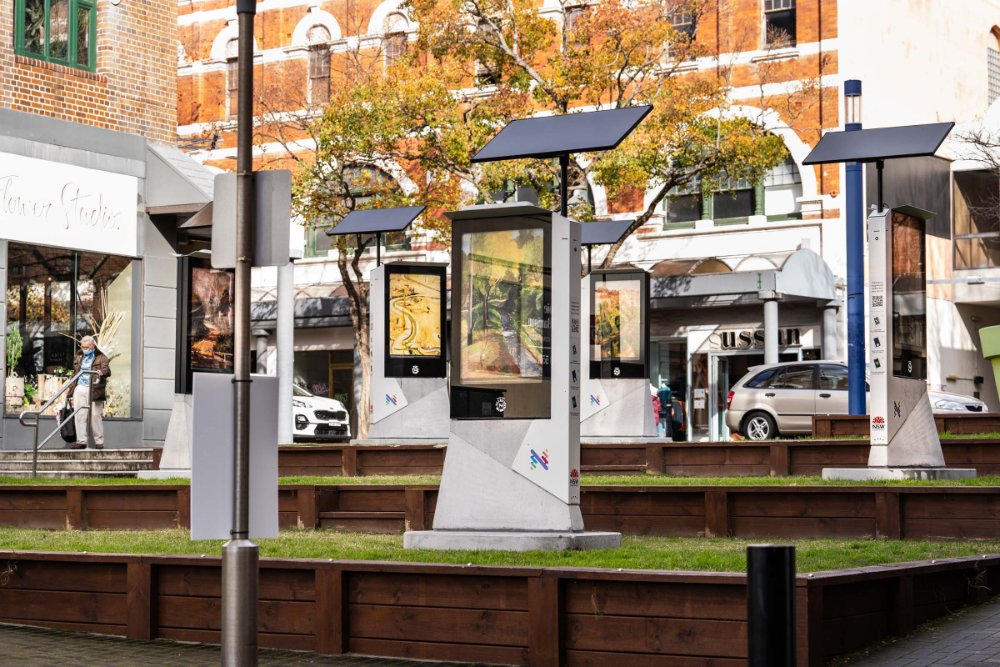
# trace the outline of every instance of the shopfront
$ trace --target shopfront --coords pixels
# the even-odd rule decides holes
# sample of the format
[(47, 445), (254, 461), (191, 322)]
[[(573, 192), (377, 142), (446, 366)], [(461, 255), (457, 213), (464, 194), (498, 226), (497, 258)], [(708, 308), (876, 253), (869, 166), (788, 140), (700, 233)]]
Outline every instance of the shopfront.
[[(106, 446), (113, 448), (162, 445), (174, 400), (174, 334), (176, 326), (177, 223), (209, 202), (211, 196), (193, 182), (192, 175), (210, 184), (210, 175), (174, 148), (151, 145), (141, 137), (0, 109), (0, 272), (5, 300), (2, 325), (5, 420), (0, 438), (0, 448), (17, 449), (29, 446), (33, 434), (16, 420), (21, 411), (38, 409), (57, 393), (73, 373), (73, 359), (83, 335), (95, 336), (100, 349), (109, 357), (111, 370), (105, 414)], [(43, 438), (55, 421), (42, 419)]]
[[(727, 440), (731, 437), (724, 420), (729, 388), (754, 366), (766, 363), (838, 357), (837, 313), (832, 273), (817, 255), (800, 249), (771, 271), (680, 273), (653, 267), (652, 291), (650, 384), (658, 387), (666, 381), (684, 417), (684, 439), (691, 441)], [(768, 302), (778, 303), (777, 323), (768, 323), (763, 313)], [(773, 359), (766, 359), (769, 338)], [(679, 263), (669, 263), (672, 270)]]

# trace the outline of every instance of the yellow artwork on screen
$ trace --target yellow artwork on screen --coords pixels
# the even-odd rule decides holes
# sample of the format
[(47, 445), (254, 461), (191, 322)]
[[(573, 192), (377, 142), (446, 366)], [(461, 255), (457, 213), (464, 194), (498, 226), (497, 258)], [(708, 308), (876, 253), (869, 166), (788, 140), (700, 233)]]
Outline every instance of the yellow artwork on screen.
[(440, 357), (442, 335), (440, 322), (441, 310), (440, 277), (436, 275), (394, 273), (390, 275), (389, 294), (389, 355), (396, 357)]
[(641, 314), (641, 295), (639, 280), (618, 280), (595, 284), (594, 346), (595, 360), (616, 361), (638, 361), (641, 355), (642, 331), (640, 318)]

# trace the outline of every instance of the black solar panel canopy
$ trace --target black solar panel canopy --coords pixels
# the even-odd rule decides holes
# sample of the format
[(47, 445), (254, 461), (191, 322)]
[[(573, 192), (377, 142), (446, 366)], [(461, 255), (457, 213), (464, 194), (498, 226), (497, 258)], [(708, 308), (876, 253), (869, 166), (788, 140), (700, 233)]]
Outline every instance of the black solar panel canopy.
[(803, 161), (804, 165), (824, 164), (846, 162), (869, 162), (899, 158), (925, 156), (933, 155), (954, 126), (953, 122), (939, 123), (846, 131), (827, 132)]
[(327, 235), (362, 234), (377, 234), (403, 231), (425, 210), (425, 206), (403, 207), (352, 211), (336, 226), (326, 231)]
[(581, 244), (585, 246), (599, 245), (616, 243), (623, 236), (634, 221), (632, 220), (611, 220), (609, 221), (599, 221), (583, 223), (581, 226)]
[(505, 127), (472, 158), (472, 162), (483, 162), (523, 158), (550, 158), (574, 153), (609, 150), (615, 148), (626, 138), (651, 110), (652, 106), (642, 106), (514, 120)]

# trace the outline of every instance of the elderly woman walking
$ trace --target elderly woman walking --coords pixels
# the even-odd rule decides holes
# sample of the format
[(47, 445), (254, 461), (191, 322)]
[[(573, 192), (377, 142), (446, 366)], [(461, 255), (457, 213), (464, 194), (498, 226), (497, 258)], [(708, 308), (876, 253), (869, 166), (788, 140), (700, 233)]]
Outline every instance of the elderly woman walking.
[(83, 449), (87, 447), (87, 428), (88, 406), (92, 406), (89, 416), (96, 449), (103, 449), (104, 444), (103, 421), (103, 411), (107, 393), (107, 379), (111, 374), (108, 357), (98, 349), (94, 338), (88, 335), (81, 338), (80, 351), (76, 354), (74, 362), (74, 375), (82, 370), (95, 372), (82, 375), (70, 390), (74, 406), (76, 410), (75, 419), (77, 442), (69, 447), (75, 449)]

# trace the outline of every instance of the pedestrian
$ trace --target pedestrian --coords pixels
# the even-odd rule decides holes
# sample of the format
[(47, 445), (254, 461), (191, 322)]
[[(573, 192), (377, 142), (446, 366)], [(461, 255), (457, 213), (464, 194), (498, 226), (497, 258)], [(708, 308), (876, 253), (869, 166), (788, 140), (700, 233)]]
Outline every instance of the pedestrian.
[(660, 402), (659, 429), (660, 436), (665, 437), (672, 437), (673, 426), (672, 423), (672, 392), (666, 380), (661, 380), (661, 384), (657, 394)]
[(80, 350), (76, 355), (74, 361), (74, 376), (82, 370), (95, 371), (81, 375), (73, 387), (69, 389), (75, 411), (75, 423), (77, 438), (77, 443), (69, 446), (73, 449), (85, 449), (88, 445), (87, 428), (88, 410), (95, 449), (104, 449), (103, 412), (107, 394), (107, 379), (111, 374), (108, 357), (98, 349), (94, 336), (83, 336), (80, 342)]

